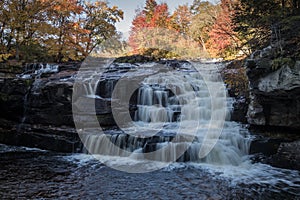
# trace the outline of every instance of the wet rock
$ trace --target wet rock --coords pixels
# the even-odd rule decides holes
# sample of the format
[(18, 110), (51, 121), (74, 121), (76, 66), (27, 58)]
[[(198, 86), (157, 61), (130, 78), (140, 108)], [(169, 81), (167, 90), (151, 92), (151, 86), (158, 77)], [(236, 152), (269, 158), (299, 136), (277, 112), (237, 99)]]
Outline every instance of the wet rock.
[[(137, 108), (137, 89), (141, 81), (147, 76), (158, 72), (163, 66), (159, 65), (153, 70), (137, 71), (138, 64), (122, 63), (114, 63), (103, 73), (96, 73), (94, 68), (90, 68), (91, 66), (84, 65), (81, 73), (83, 77), (82, 82), (78, 81), (76, 87), (74, 87), (75, 79), (78, 75), (79, 63), (69, 64), (29, 64), (24, 67), (24, 73), (20, 74), (12, 79), (5, 79), (0, 82), (0, 107), (2, 111), (0, 115), (0, 119), (2, 122), (0, 132), (0, 142), (12, 145), (22, 145), (30, 147), (37, 147), (56, 151), (69, 152), (78, 151), (80, 148), (80, 141), (74, 128), (75, 126), (73, 116), (75, 112), (78, 127), (111, 127), (116, 125), (110, 104), (114, 103), (116, 112), (119, 118), (123, 119), (127, 113), (119, 109), (124, 107), (129, 110), (130, 120), (132, 119)], [(116, 93), (121, 95), (114, 98), (116, 102), (112, 102), (112, 93), (121, 76), (123, 82), (118, 85)], [(91, 84), (88, 78), (96, 74), (95, 83)], [(134, 88), (129, 95), (128, 86), (132, 86)], [(92, 67), (99, 68), (99, 60)], [(63, 131), (59, 130), (63, 127), (68, 127)], [(74, 89), (78, 95), (73, 95)], [(128, 99), (121, 99), (124, 97), (128, 96)], [(125, 101), (128, 105), (123, 105)]]
[(13, 79), (6, 79), (2, 82), (0, 82), (0, 117), (8, 119), (15, 121), (17, 121), (21, 120), (24, 110), (24, 100), (27, 93), (28, 93), (31, 81), (27, 80)]
[(50, 81), (47, 79), (43, 79), (41, 80), (37, 80), (34, 82), (30, 92), (25, 100), (26, 106), (25, 120), (24, 122), (32, 124), (38, 123), (41, 124), (46, 124), (55, 126), (59, 126), (64, 125), (73, 126), (72, 111), (72, 106), (71, 102), (72, 94), (73, 83), (70, 81)]
[(282, 141), (283, 140), (278, 139), (266, 138), (258, 138), (256, 139), (255, 139), (251, 142), (250, 151), (249, 153), (252, 154), (262, 154), (265, 156), (270, 156), (276, 154), (277, 151)]
[(250, 130), (254, 138), (251, 143), (249, 154), (253, 155), (252, 160), (256, 162), (260, 162), (272, 165), (272, 166), (277, 167), (288, 169), (295, 169), (299, 170), (299, 164), (295, 163), (295, 159), (299, 159), (299, 151), (300, 137), (297, 130), (294, 130), (281, 127), (263, 126), (265, 127), (257, 126), (251, 126)]
[(296, 129), (300, 129), (300, 60), (294, 63), (285, 63), (276, 70), (274, 71), (273, 61), (269, 58), (260, 58), (250, 61), (256, 63), (255, 68), (253, 68), (253, 64), (247, 66), (247, 73), (250, 83), (250, 103), (247, 115), (247, 119), (249, 123), (254, 125), (287, 127)]
[(133, 56), (128, 56), (120, 57), (114, 60), (116, 61), (113, 62), (118, 63), (141, 63), (157, 61), (154, 57), (139, 55), (131, 55)]
[(281, 143), (276, 154), (272, 155), (271, 157), (267, 159), (267, 162), (273, 166), (283, 168), (298, 170), (300, 170), (300, 162), (299, 164), (300, 156), (300, 140), (299, 140), (297, 141), (296, 141), (288, 143)]
[(228, 95), (234, 99), (232, 112), (231, 113), (231, 120), (240, 122), (245, 123), (247, 123), (246, 115), (247, 113), (249, 102), (249, 91), (248, 78), (247, 78), (245, 69), (243, 66), (243, 61), (239, 60), (235, 61), (233, 61), (229, 63), (221, 70), (221, 74), (223, 79), (226, 84), (226, 87), (228, 91)]
[(60, 152), (81, 152), (82, 146), (79, 138), (75, 128), (71, 127), (63, 126), (62, 127), (46, 126), (38, 124), (20, 124), (16, 122), (8, 121), (0, 118), (1, 125), (0, 132), (0, 143), (11, 145), (31, 147)]
[[(69, 152), (80, 151), (80, 141), (74, 128), (72, 109), (72, 103), (71, 105), (74, 77), (76, 71), (70, 70), (54, 72), (50, 65), (37, 65), (32, 64), (24, 67), (25, 71), (35, 71), (32, 75), (22, 74), (14, 78), (6, 79), (0, 83), (0, 107), (1, 111), (0, 118), (1, 123), (0, 134), (0, 143), (25, 146), (64, 152)], [(39, 71), (42, 73), (34, 73)], [(40, 66), (40, 69), (36, 68)]]
[(234, 121), (245, 123), (247, 122), (246, 115), (248, 108), (249, 101), (248, 98), (242, 96), (237, 98), (236, 98), (233, 104), (233, 109), (231, 113), (231, 120)]

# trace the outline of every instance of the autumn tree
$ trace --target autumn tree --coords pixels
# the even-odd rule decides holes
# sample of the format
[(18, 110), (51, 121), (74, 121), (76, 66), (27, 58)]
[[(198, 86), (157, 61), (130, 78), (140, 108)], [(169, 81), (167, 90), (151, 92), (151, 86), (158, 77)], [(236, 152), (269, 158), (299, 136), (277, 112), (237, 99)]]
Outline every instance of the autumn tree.
[(240, 43), (240, 39), (237, 34), (234, 30), (235, 26), (233, 23), (232, 19), (235, 13), (235, 9), (234, 11), (236, 1), (234, 0), (221, 0), (220, 8), (221, 8), (216, 18), (215, 22), (211, 28), (210, 32), (208, 33), (209, 37), (209, 39), (207, 42), (209, 51), (212, 56), (221, 57), (230, 57), (231, 55), (235, 55), (239, 49)]
[(203, 1), (195, 0), (191, 7), (191, 11), (193, 15), (189, 29), (189, 33), (194, 40), (198, 42), (201, 47), (202, 47), (203, 51), (207, 51), (206, 44), (209, 38), (209, 33), (212, 27), (212, 26), (215, 22), (220, 9), (219, 5), (214, 5), (211, 3), (207, 1)]
[[(27, 0), (13, 0), (9, 1), (5, 0), (0, 3), (1, 15), (1, 24), (0, 28), (1, 38), (1, 43), (4, 47), (2, 52), (0, 53), (14, 54), (17, 60), (21, 56), (26, 57), (26, 54), (28, 54), (28, 49), (25, 47), (31, 46), (38, 47), (39, 37), (36, 37), (41, 34), (42, 27), (44, 27), (46, 23), (46, 18), (43, 14), (48, 6), (41, 1)], [(40, 49), (34, 53), (39, 53)]]
[(115, 23), (120, 21), (123, 17), (123, 11), (116, 6), (110, 7), (105, 2), (101, 1), (97, 1), (92, 4), (87, 2), (83, 5), (85, 18), (79, 20), (79, 24), (78, 29), (80, 26), (81, 30), (79, 34), (80, 36), (80, 45), (81, 49), (80, 51), (85, 57), (98, 45), (104, 41), (114, 36), (118, 35), (115, 27)]
[(121, 20), (124, 13), (115, 6), (111, 7), (105, 2), (97, 2), (89, 3), (88, 1), (68, 0), (4, 0), (0, 2), (0, 44), (1, 48), (0, 57), (0, 61), (9, 56), (17, 60), (21, 59), (27, 61), (31, 61), (38, 60), (42, 61), (46, 60), (59, 62), (64, 61), (81, 59), (88, 55), (95, 46), (108, 37), (117, 33), (114, 25), (117, 21)]
[(146, 3), (146, 4), (143, 11), (142, 11), (144, 15), (146, 21), (148, 24), (151, 20), (154, 14), (156, 8), (158, 4), (157, 3), (155, 0), (147, 0)]
[(176, 30), (181, 33), (186, 34), (188, 34), (190, 27), (192, 18), (192, 14), (190, 8), (189, 9), (188, 5), (181, 5), (175, 10), (171, 17), (171, 26)]
[[(158, 5), (155, 0), (147, 0), (146, 5), (143, 10), (138, 12), (136, 16), (132, 22), (132, 25), (130, 33), (129, 42), (130, 47), (132, 48), (134, 53), (140, 53), (145, 50), (143, 48), (151, 43), (153, 45), (157, 42), (159, 37), (155, 37), (161, 33), (157, 32), (155, 36), (153, 31), (147, 32), (146, 28), (169, 28), (170, 24), (170, 16), (167, 4), (163, 3)], [(162, 42), (161, 40), (158, 41)]]
[(57, 62), (60, 62), (69, 58), (72, 59), (76, 59), (75, 53), (76, 51), (74, 34), (76, 31), (76, 17), (82, 13), (83, 7), (77, 3), (77, 0), (54, 0), (52, 5), (48, 10), (48, 18), (52, 25), (52, 29), (48, 35), (47, 45), (49, 48), (49, 53), (55, 56)]

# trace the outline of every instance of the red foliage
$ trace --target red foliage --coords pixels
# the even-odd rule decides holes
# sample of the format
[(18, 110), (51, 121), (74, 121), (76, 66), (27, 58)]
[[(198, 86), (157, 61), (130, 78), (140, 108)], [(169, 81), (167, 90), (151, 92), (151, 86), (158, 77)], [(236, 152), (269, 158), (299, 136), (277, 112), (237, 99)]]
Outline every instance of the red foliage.
[(152, 27), (159, 27), (163, 28), (167, 27), (168, 23), (170, 19), (169, 20), (169, 15), (168, 8), (167, 4), (163, 3), (164, 4), (157, 5), (155, 8), (152, 18), (151, 18), (149, 26)]
[(232, 21), (232, 16), (234, 13), (233, 6), (234, 2), (231, 0), (222, 0), (221, 5), (222, 10), (221, 11), (217, 17), (215, 23), (212, 27), (211, 31), (209, 33), (208, 49), (210, 53), (214, 56), (218, 56), (223, 54), (224, 52), (225, 51), (236, 46), (235, 41), (235, 37), (236, 33), (234, 31), (234, 25)]
[(154, 4), (153, 12), (150, 12), (145, 10), (146, 8), (142, 11), (138, 13), (132, 22), (132, 25), (129, 40), (128, 42), (133, 51), (133, 53), (138, 53), (139, 51), (139, 39), (137, 39), (138, 35), (141, 34), (142, 30), (145, 28), (158, 28), (156, 27), (163, 28), (167, 28), (169, 24), (170, 20), (169, 12), (168, 11), (168, 7), (166, 3), (158, 4)]

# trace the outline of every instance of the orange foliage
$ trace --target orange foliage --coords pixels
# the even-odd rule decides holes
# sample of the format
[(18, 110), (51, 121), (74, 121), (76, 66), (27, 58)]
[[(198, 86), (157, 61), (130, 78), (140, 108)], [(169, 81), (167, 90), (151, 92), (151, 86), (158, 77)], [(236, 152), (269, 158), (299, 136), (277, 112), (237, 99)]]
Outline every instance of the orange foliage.
[(228, 50), (237, 48), (237, 41), (236, 37), (237, 33), (235, 32), (234, 31), (234, 25), (232, 21), (232, 17), (234, 13), (233, 6), (235, 1), (231, 0), (222, 0), (221, 3), (221, 11), (217, 17), (216, 20), (209, 33), (209, 39), (207, 43), (207, 47), (210, 54), (215, 57), (220, 56), (224, 56)]

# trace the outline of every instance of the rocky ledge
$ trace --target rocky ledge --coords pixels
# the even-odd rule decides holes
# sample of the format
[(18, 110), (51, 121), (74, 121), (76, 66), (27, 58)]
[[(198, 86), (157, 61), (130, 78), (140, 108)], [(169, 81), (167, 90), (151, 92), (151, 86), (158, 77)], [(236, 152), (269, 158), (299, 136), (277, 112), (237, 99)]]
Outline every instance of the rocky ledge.
[(299, 160), (299, 146), (300, 140), (299, 136), (300, 124), (300, 61), (294, 58), (279, 56), (276, 47), (270, 46), (262, 50), (254, 52), (250, 59), (247, 59), (245, 63), (246, 70), (249, 81), (249, 105), (247, 113), (247, 120), (253, 130), (251, 131), (256, 137), (252, 143), (250, 153), (254, 154), (263, 155), (259, 160), (277, 167), (288, 168), (300, 170)]
[(23, 67), (23, 73), (9, 77), (5, 76), (0, 79), (0, 121), (1, 125), (0, 130), (0, 143), (23, 146), (34, 147), (62, 152), (75, 152), (80, 150), (81, 146), (78, 136), (74, 127), (71, 102), (74, 78), (80, 65), (79, 63), (71, 63), (69, 64), (31, 64)]
[(295, 61), (290, 58), (271, 58), (272, 52), (272, 48), (268, 47), (262, 51), (256, 56), (254, 56), (246, 61), (247, 73), (250, 83), (250, 103), (247, 114), (248, 123), (252, 125), (275, 127), (285, 127), (292, 129), (300, 130), (300, 61)]

